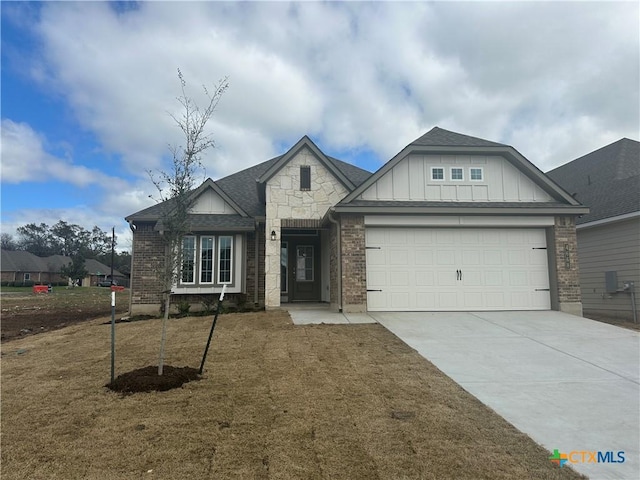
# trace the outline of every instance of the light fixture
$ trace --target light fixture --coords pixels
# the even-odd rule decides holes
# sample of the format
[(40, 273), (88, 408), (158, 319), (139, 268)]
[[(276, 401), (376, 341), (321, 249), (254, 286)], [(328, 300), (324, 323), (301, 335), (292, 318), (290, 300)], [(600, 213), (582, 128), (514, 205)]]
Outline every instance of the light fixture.
[(275, 230), (273, 230), (271, 231), (271, 235), (270, 237), (272, 241), (275, 241), (276, 239), (276, 234)]

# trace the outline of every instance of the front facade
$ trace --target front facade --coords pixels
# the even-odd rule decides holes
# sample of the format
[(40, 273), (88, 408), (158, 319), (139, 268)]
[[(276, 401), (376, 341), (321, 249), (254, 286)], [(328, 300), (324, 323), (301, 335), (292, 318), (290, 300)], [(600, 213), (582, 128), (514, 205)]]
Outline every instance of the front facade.
[[(214, 182), (210, 179), (193, 192), (195, 202), (190, 218), (192, 232), (183, 239), (184, 265), (173, 293), (196, 303), (221, 291), (223, 284), (237, 300), (275, 309), (288, 302), (327, 302), (335, 309), (348, 312), (367, 311), (536, 310), (556, 309), (578, 314), (582, 313), (578, 277), (575, 218), (588, 211), (511, 147), (435, 128), (400, 152), (373, 174), (325, 155), (308, 137), (304, 137), (283, 155)], [(132, 290), (131, 312), (157, 311), (162, 297), (156, 274), (163, 259), (159, 205), (126, 217), (133, 229)]]
[(585, 315), (609, 317), (627, 320), (640, 319), (640, 306), (634, 298), (640, 286), (640, 142), (624, 138), (548, 172), (550, 177), (590, 208), (590, 213), (577, 218), (577, 234), (579, 258), (581, 292)]

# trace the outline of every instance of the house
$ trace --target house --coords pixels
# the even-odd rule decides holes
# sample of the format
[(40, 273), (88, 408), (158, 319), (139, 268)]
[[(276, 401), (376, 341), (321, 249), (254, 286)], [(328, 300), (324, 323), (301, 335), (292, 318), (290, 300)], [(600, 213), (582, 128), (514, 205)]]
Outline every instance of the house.
[[(68, 283), (68, 279), (60, 274), (62, 268), (71, 262), (71, 258), (60, 255), (55, 255), (47, 257), (39, 257), (27, 251), (17, 251), (1, 250), (1, 280), (3, 285), (13, 284), (11, 285), (55, 284)], [(97, 286), (99, 282), (110, 277), (110, 268), (94, 259), (85, 259), (85, 266), (88, 276), (80, 281), (81, 286)], [(114, 279), (121, 284), (126, 280), (125, 276), (114, 269)]]
[(2, 284), (20, 285), (25, 284), (29, 285), (36, 284), (53, 284), (66, 283), (66, 278), (60, 275), (61, 268), (69, 262), (69, 258), (59, 255), (55, 255), (48, 257), (39, 257), (27, 251), (19, 251), (1, 250), (1, 259), (0, 263)]
[[(347, 312), (372, 311), (514, 310), (555, 309), (578, 314), (582, 312), (578, 278), (575, 218), (589, 211), (512, 147), (435, 127), (403, 149), (373, 174), (328, 156), (306, 136), (282, 155), (216, 181), (209, 179), (192, 192), (195, 203), (189, 218), (191, 233), (183, 238), (183, 268), (173, 293), (196, 304), (202, 296), (220, 292), (224, 284), (231, 296), (238, 296), (270, 309), (287, 302), (327, 302), (334, 309)], [(125, 217), (134, 231), (131, 280), (131, 313), (158, 312), (162, 294), (157, 272), (163, 258), (161, 203)]]
[[(569, 192), (580, 202), (589, 207), (590, 212), (577, 219), (577, 232), (581, 289), (584, 311), (587, 316), (603, 316), (630, 320), (634, 318), (633, 307), (635, 302), (635, 319), (640, 317), (638, 302), (632, 298), (640, 287), (640, 142), (624, 138), (574, 160), (547, 173), (547, 175)], [(630, 282), (634, 284), (631, 289)]]

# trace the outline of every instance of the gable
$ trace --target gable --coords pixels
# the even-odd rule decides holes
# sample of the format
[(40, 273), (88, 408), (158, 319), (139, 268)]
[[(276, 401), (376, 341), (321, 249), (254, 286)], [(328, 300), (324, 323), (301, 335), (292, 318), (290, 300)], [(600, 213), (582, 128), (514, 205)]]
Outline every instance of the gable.
[[(342, 184), (310, 148), (303, 147), (282, 167), (267, 180), (265, 191), (267, 215), (270, 218), (312, 218), (319, 219), (323, 217), (328, 209), (339, 202), (348, 192), (347, 188)], [(308, 189), (301, 189), (301, 167), (307, 167), (310, 174), (310, 183)]]
[(197, 197), (190, 213), (197, 214), (237, 214), (233, 207), (211, 188), (207, 188)]
[[(553, 202), (553, 198), (531, 179), (504, 157), (499, 155), (437, 154), (410, 153), (400, 160), (367, 188), (357, 198), (361, 200), (449, 201), (480, 202)], [(432, 169), (441, 169), (442, 179), (432, 179)], [(471, 169), (481, 172), (482, 180), (471, 179)]]

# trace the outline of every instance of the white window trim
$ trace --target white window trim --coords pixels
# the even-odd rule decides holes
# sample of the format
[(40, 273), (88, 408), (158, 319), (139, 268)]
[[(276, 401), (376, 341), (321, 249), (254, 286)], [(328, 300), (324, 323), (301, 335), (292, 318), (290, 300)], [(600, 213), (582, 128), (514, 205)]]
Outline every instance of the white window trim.
[[(216, 240), (217, 246), (217, 276), (216, 274), (217, 281), (216, 283), (220, 285), (228, 284), (233, 284), (234, 270), (234, 237), (231, 235), (218, 235)], [(230, 270), (229, 281), (223, 282), (220, 277), (222, 272), (220, 267), (221, 255), (221, 244), (220, 240), (223, 238), (227, 238), (230, 239), (230, 260), (229, 258), (230, 266), (229, 264)]]
[[(469, 168), (469, 180), (473, 182), (483, 182), (484, 180), (484, 172), (482, 167), (473, 167)], [(472, 178), (472, 171), (474, 170), (479, 170), (481, 175), (481, 177), (480, 179), (476, 179)]]
[[(455, 182), (459, 182), (464, 181), (464, 168), (460, 167), (450, 167), (450, 180)], [(453, 175), (453, 171), (456, 170), (460, 170), (460, 171), (462, 174), (462, 178), (458, 179), (455, 179)]]
[(23, 278), (23, 282), (25, 281), (29, 281), (31, 280), (31, 276), (30, 272), (28, 273), (24, 273)]
[[(446, 179), (446, 171), (445, 167), (437, 166), (432, 166), (434, 167), (430, 167), (430, 181), (440, 182), (444, 182)], [(434, 178), (434, 170), (442, 170), (442, 174), (443, 178), (442, 179), (438, 179)]]
[[(216, 235), (203, 235), (199, 237), (199, 250), (198, 277), (200, 279), (198, 283), (202, 285), (211, 285), (215, 284), (215, 274), (216, 258), (215, 254), (216, 250)], [(212, 240), (211, 278), (211, 281), (208, 282), (202, 281), (202, 272), (203, 250), (203, 239), (207, 238), (211, 238)]]
[[(194, 235), (187, 235), (182, 238), (180, 266), (179, 279), (179, 284), (188, 285), (195, 285), (199, 270), (197, 262), (198, 258), (198, 237)], [(185, 258), (184, 253), (184, 240), (187, 238), (193, 238), (194, 240), (193, 258), (194, 266), (193, 277), (193, 281), (183, 281), (183, 275), (182, 270), (184, 263)]]

